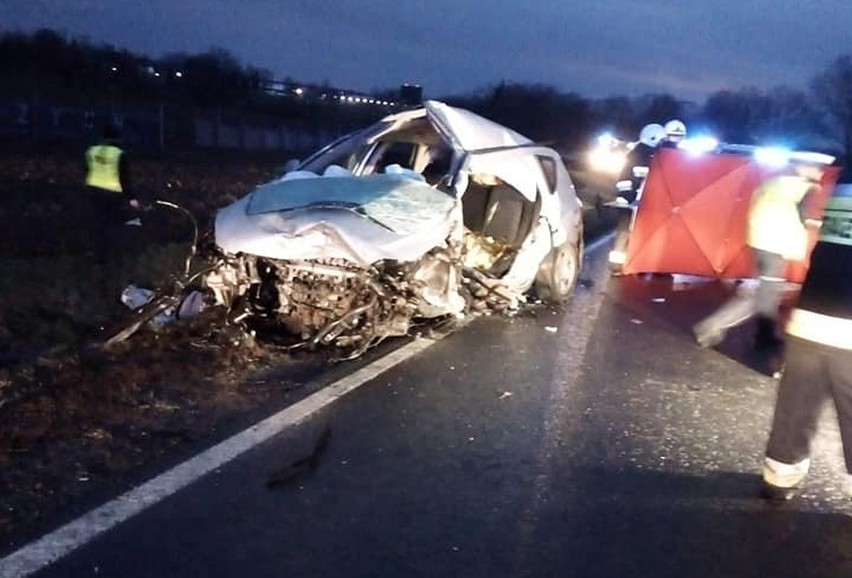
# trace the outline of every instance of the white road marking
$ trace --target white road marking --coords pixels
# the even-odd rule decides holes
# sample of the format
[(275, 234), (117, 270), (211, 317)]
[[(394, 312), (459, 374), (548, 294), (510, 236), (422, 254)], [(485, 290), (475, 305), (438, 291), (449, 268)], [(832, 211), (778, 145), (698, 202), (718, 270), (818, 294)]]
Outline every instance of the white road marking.
[[(0, 578), (24, 578), (44, 568), (149, 507), (159, 502), (253, 448), (301, 422), (328, 405), (395, 366), (420, 353), (435, 343), (437, 339), (418, 338), (291, 406), (252, 426), (211, 448), (46, 535), (28, 544), (0, 560)], [(611, 240), (611, 235), (598, 240), (585, 248), (587, 256)]]
[(586, 246), (585, 251), (586, 255), (592, 254), (608, 243), (614, 238), (615, 234), (616, 233), (612, 232), (596, 240), (590, 244)]
[(393, 367), (418, 354), (436, 342), (432, 339), (419, 338), (328, 386), (299, 402), (250, 427), (181, 464), (16, 551), (0, 561), (0, 578), (23, 578), (43, 568), (92, 540), (100, 534), (116, 526), (253, 448), (291, 427), (304, 421), (314, 413)]

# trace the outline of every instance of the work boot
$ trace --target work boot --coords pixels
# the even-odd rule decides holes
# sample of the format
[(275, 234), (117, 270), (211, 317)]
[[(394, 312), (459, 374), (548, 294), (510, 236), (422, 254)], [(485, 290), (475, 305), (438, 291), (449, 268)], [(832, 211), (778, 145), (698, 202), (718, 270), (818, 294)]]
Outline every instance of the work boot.
[(705, 349), (714, 347), (719, 344), (724, 340), (726, 331), (722, 329), (716, 329), (707, 327), (700, 323), (693, 326), (693, 332), (696, 342), (700, 347)]
[(810, 462), (809, 457), (793, 464), (786, 464), (766, 456), (762, 470), (762, 483), (760, 493), (761, 497), (770, 501), (786, 501), (792, 499), (797, 493), (809, 470)]

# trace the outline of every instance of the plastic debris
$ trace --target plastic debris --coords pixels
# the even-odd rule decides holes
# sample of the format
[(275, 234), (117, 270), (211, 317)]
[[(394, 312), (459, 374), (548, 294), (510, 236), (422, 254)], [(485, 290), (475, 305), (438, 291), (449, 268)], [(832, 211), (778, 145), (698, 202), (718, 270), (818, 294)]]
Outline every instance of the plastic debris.
[[(199, 291), (190, 291), (180, 303), (177, 309), (171, 307), (151, 320), (154, 325), (160, 327), (167, 325), (178, 319), (188, 319), (196, 316), (204, 310), (206, 304), (203, 293)], [(124, 289), (120, 296), (121, 302), (130, 309), (135, 310), (144, 306), (155, 297), (155, 292), (150, 289), (131, 284)]]
[(206, 306), (204, 293), (200, 291), (191, 291), (183, 300), (178, 308), (177, 317), (181, 319), (186, 319), (195, 317), (203, 311)]
[(137, 309), (150, 301), (154, 295), (154, 291), (131, 284), (123, 290), (120, 296), (121, 302), (130, 309)]

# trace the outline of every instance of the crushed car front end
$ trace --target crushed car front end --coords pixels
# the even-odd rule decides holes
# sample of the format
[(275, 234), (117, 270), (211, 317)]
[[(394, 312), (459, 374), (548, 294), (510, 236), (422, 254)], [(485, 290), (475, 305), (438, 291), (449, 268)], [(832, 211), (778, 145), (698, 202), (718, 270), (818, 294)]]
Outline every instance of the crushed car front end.
[(341, 176), (299, 178), (292, 176), (267, 184), (218, 212), (215, 225), (215, 241), (221, 264), (202, 279), (214, 296), (217, 303), (228, 308), (232, 319), (282, 329), (301, 343), (334, 345), (360, 352), (386, 337), (407, 334), (415, 320), (456, 314), (462, 311), (460, 251), (461, 219), (457, 200), (419, 180), (397, 175), (374, 175), (367, 177)]

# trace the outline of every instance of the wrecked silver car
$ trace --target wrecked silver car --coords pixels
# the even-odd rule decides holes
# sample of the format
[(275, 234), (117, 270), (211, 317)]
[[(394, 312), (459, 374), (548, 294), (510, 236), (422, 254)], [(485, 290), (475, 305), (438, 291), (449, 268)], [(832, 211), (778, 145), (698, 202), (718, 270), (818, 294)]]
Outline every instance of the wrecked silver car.
[(217, 304), (228, 309), (230, 321), (276, 327), (304, 343), (348, 348), (356, 355), (386, 337), (408, 334), (417, 321), (462, 315), (468, 311), (517, 308), (532, 289), (542, 301), (561, 302), (570, 296), (582, 264), (582, 207), (563, 162), (554, 150), (534, 143), (514, 131), (465, 110), (430, 100), (419, 108), (392, 115), (361, 131), (341, 138), (291, 169), (283, 177), (265, 184), (217, 212), (214, 229), (214, 256), (198, 280)]
[(465, 110), (430, 100), (420, 108), (388, 116), (369, 128), (339, 140), (307, 159), (281, 178), (261, 186), (216, 214), (214, 242), (224, 257), (219, 266), (201, 279), (218, 303), (238, 311), (234, 318), (260, 317), (316, 344), (330, 344), (362, 350), (387, 336), (407, 334), (415, 320), (462, 314), (478, 298), (494, 307), (515, 308), (533, 286), (541, 299), (560, 303), (571, 294), (582, 263), (582, 208), (567, 170), (555, 150), (535, 144), (518, 133)]

